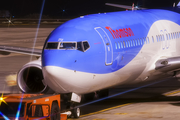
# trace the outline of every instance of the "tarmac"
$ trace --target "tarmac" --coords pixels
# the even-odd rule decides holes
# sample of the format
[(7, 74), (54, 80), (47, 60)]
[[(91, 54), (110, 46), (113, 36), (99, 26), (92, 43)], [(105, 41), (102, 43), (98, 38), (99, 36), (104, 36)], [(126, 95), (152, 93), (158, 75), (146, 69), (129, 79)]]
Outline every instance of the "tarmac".
[[(33, 48), (33, 46), (38, 49), (42, 49), (42, 48), (47, 37), (51, 32), (54, 28), (38, 28), (40, 29), (34, 28), (16, 28), (18, 27), (10, 26), (12, 27), (0, 28), (0, 45), (15, 46), (20, 47), (24, 47)], [(11, 55), (4, 55), (0, 54), (0, 91), (3, 91), (4, 93), (8, 93), (10, 89), (9, 85), (8, 87), (6, 82), (6, 80), (5, 82), (7, 76), (14, 74), (15, 74), (20, 70), (22, 66), (31, 61), (37, 59), (36, 57), (32, 57), (32, 59), (31, 60), (31, 56), (14, 53), (9, 54)], [(38, 32), (37, 38), (34, 36), (36, 36), (36, 32)], [(36, 43), (33, 42), (36, 40)]]
[[(179, 79), (173, 78), (169, 78), (168, 80), (154, 85), (143, 88), (111, 98), (87, 105), (81, 108), (82, 113), (79, 119), (80, 120), (171, 120), (169, 119), (175, 120), (179, 119), (180, 115), (180, 98)], [(122, 93), (122, 91), (132, 89), (131, 87), (122, 90), (122, 89), (118, 87), (116, 88), (112, 88), (110, 91), (110, 96), (118, 93)], [(72, 118), (71, 118), (67, 120), (76, 120)]]
[[(114, 97), (103, 100), (81, 107), (81, 115), (79, 120), (168, 120), (173, 119), (171, 120), (176, 120), (180, 118), (180, 80), (177, 78), (168, 78), (167, 80), (157, 84), (146, 87)], [(38, 28), (29, 27), (25, 26), (26, 27), (15, 27), (12, 26), (8, 27), (0, 28), (0, 45), (16, 46), (32, 48), (34, 44), (35, 36)], [(15, 74), (20, 70), (22, 66), (31, 61), (36, 59), (36, 57), (32, 57), (27, 55), (23, 55), (15, 53), (11, 53), (10, 55), (0, 55), (0, 93), (10, 93), (12, 92), (6, 82), (6, 77), (10, 75)], [(38, 33), (36, 40), (35, 48), (42, 49), (45, 40), (50, 33), (55, 27), (47, 26), (49, 27), (43, 27), (39, 28)], [(110, 96), (119, 93), (121, 93), (130, 89), (136, 88), (138, 86), (120, 86), (110, 89)], [(73, 118), (69, 118), (68, 120), (73, 120)], [(15, 92), (19, 90), (16, 88)]]

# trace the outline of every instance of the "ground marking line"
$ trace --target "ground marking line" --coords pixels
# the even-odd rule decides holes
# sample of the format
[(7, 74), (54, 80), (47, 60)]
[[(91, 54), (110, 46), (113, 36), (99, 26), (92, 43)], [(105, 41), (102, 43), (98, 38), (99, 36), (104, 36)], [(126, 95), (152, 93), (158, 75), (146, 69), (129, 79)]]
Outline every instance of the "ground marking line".
[(79, 117), (83, 117), (91, 115), (98, 114), (102, 112), (103, 112), (114, 109), (126, 106), (133, 104), (134, 103), (128, 103), (126, 104), (125, 104), (113, 107), (102, 110), (95, 112), (84, 115), (83, 115)]
[(173, 95), (177, 93), (180, 93), (180, 90), (179, 90), (177, 91), (176, 91), (165, 94), (163, 95), (168, 96)]

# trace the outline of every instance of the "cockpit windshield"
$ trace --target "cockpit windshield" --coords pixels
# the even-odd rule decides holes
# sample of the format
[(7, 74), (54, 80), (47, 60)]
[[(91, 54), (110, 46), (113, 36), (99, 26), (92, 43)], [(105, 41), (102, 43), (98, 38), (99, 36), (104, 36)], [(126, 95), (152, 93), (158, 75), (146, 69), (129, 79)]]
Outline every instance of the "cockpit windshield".
[(68, 43), (64, 42), (61, 42), (59, 48), (60, 49), (76, 49), (76, 43), (72, 43), (68, 42), (70, 43), (66, 42)]
[(90, 48), (89, 43), (86, 41), (81, 41), (79, 42), (47, 42), (45, 49), (50, 49), (48, 50), (53, 49), (68, 50), (77, 50), (85, 52), (86, 51)]
[(51, 42), (53, 43), (50, 42), (48, 43), (47, 44), (46, 49), (57, 49), (59, 43), (57, 42)]

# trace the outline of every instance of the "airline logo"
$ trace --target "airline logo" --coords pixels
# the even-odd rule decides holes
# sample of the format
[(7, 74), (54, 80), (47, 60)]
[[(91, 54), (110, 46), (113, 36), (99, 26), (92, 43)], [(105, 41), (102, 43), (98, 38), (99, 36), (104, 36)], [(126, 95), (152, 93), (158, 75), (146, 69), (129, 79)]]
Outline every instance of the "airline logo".
[(108, 26), (106, 27), (105, 28), (109, 30), (109, 31), (113, 37), (114, 39), (121, 38), (134, 36), (134, 34), (132, 30), (131, 29), (131, 28), (115, 29), (117, 30), (110, 29), (112, 28)]

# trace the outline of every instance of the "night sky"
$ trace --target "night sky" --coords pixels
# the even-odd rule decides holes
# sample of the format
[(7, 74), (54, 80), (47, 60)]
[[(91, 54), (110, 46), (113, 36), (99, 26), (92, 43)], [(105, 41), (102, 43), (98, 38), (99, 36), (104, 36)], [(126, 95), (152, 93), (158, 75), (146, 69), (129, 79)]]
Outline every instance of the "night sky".
[[(106, 2), (113, 3), (128, 5), (132, 5), (132, 3), (134, 3), (146, 8), (155, 8), (172, 6), (174, 2), (178, 3), (179, 0), (45, 0), (45, 4), (44, 8), (43, 15), (47, 15), (51, 17), (61, 17), (65, 18), (72, 17), (78, 17), (82, 15), (92, 14), (94, 13), (118, 11), (123, 10), (123, 9), (116, 8), (108, 6), (104, 6)], [(40, 12), (43, 0), (1, 0), (0, 5), (0, 10), (9, 10), (12, 15), (16, 17), (23, 17), (32, 14), (39, 14)]]

